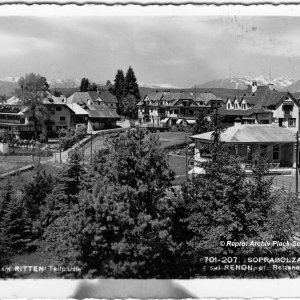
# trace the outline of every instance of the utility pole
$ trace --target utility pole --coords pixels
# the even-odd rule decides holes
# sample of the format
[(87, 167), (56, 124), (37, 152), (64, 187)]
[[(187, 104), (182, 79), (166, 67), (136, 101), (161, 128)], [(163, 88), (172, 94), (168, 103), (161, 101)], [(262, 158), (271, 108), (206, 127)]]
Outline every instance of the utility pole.
[(297, 131), (296, 136), (296, 193), (298, 197), (298, 180), (299, 166), (298, 168), (299, 160), (299, 131)]
[(90, 155), (90, 161), (92, 164), (93, 152), (92, 144), (93, 140), (93, 134), (91, 131), (91, 140)]
[(59, 129), (59, 153), (60, 165), (62, 162), (62, 156), (61, 155), (62, 149), (61, 145), (62, 147), (61, 143), (62, 145), (61, 136), (61, 132)]
[(186, 183), (188, 180), (188, 148), (187, 141), (187, 137), (185, 137), (185, 144), (186, 148), (185, 146), (186, 150), (186, 158), (185, 156), (186, 160)]

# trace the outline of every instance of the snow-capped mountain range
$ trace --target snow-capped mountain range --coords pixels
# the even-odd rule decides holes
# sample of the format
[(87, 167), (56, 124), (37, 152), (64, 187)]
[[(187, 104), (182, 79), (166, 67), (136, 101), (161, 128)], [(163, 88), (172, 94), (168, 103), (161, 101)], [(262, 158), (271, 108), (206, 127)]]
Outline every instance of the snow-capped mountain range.
[(250, 76), (242, 77), (232, 76), (222, 79), (214, 80), (197, 85), (197, 87), (202, 88), (220, 88), (241, 89), (245, 89), (249, 84), (251, 85), (255, 81), (259, 85), (266, 85), (270, 84), (274, 88), (278, 90), (285, 90), (296, 82), (296, 80), (284, 77), (279, 77), (275, 78), (271, 77), (265, 77), (262, 75), (255, 77), (248, 77)]
[[(250, 86), (254, 80), (258, 85), (266, 85), (271, 84), (273, 89), (282, 90), (288, 90), (293, 93), (294, 92), (300, 92), (300, 80), (297, 80), (284, 77), (279, 77), (275, 78), (267, 76), (259, 75), (261, 76), (254, 77), (244, 76), (246, 77), (231, 76), (226, 78), (213, 80), (203, 83), (195, 85), (199, 88), (216, 88), (239, 89), (245, 89), (250, 83)], [(73, 78), (67, 79), (52, 79), (48, 81), (50, 88), (75, 88), (80, 86), (81, 79)], [(0, 79), (0, 94), (12, 94), (18, 86), (18, 81), (20, 77), (5, 77)], [(139, 86), (148, 88), (175, 89), (183, 89), (184, 87), (177, 86), (167, 83), (159, 84), (139, 82)]]

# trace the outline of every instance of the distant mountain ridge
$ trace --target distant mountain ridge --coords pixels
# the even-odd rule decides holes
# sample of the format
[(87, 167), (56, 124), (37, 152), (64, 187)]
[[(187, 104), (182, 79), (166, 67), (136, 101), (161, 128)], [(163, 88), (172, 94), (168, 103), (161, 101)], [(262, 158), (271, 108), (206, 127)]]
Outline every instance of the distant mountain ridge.
[[(245, 77), (231, 76), (226, 78), (213, 80), (196, 85), (197, 89), (205, 90), (216, 89), (244, 90), (250, 83), (250, 86), (254, 80), (259, 85), (265, 85), (272, 84), (271, 88), (273, 88), (282, 91), (287, 90), (293, 93), (300, 92), (300, 80), (291, 79), (284, 77), (279, 77), (275, 78), (271, 77), (265, 77), (261, 75), (256, 77), (251, 77), (247, 76)], [(65, 89), (70, 90), (68, 93), (79, 88), (81, 79), (75, 78), (70, 78), (66, 79), (52, 79), (48, 80), (51, 89)], [(167, 89), (180, 91), (181, 90), (193, 90), (194, 86), (184, 88), (184, 87), (177, 86), (167, 83), (149, 83), (139, 82), (139, 84), (141, 91), (162, 90)], [(18, 81), (21, 77), (8, 77), (0, 78), (0, 94), (9, 96), (14, 95), (15, 89), (18, 88)]]
[[(286, 90), (298, 81), (284, 77), (279, 77), (275, 78), (271, 77), (265, 77), (262, 75), (255, 77), (242, 77), (232, 76), (222, 79), (218, 79), (199, 84), (195, 87), (200, 88), (217, 88), (240, 89), (246, 89), (247, 85), (251, 85), (255, 81), (259, 85), (266, 85), (271, 84), (274, 89), (281, 90)], [(299, 82), (299, 89), (300, 87), (300, 80)]]

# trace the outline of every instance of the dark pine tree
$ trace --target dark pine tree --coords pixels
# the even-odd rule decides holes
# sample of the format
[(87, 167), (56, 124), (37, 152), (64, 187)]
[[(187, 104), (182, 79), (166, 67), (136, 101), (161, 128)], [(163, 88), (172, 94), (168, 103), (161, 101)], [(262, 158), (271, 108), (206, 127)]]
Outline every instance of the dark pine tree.
[[(233, 150), (221, 141), (221, 135), (223, 131), (222, 126), (222, 119), (216, 110), (212, 116), (212, 129), (214, 130), (209, 147), (209, 151), (211, 155), (211, 160), (204, 165), (205, 174), (194, 176), (183, 187), (182, 194), (187, 212), (185, 213), (186, 217), (183, 220), (190, 232), (190, 238), (187, 242), (187, 256), (190, 257), (190, 264), (191, 276), (201, 273), (203, 257), (209, 255), (247, 255), (254, 249), (239, 247), (228, 247), (225, 241), (241, 241), (262, 240), (261, 233), (266, 230), (267, 215), (265, 213), (266, 204), (257, 199), (252, 199), (252, 196), (260, 194), (253, 186), (251, 192), (239, 159), (235, 155)], [(268, 200), (266, 196), (263, 200)], [(225, 244), (221, 244), (224, 240)], [(259, 176), (258, 181), (261, 180)]]
[(210, 122), (207, 120), (206, 116), (202, 110), (201, 109), (197, 118), (196, 123), (193, 127), (192, 132), (193, 135), (200, 134), (208, 131), (210, 126)]
[(131, 66), (130, 66), (127, 71), (125, 78), (124, 87), (124, 97), (126, 97), (128, 95), (133, 95), (136, 99), (138, 101), (142, 100), (141, 99), (141, 98), (137, 81), (135, 74)]
[(32, 237), (30, 227), (30, 222), (28, 218), (27, 212), (22, 197), (14, 196), (16, 197), (12, 197), (6, 208), (3, 212), (1, 219), (1, 234), (3, 239), (2, 243), (6, 248), (10, 250), (12, 254), (17, 253), (22, 253), (27, 247), (27, 243), (32, 240)]
[(23, 188), (24, 190), (24, 195), (23, 199), (25, 207), (28, 213), (28, 218), (30, 219), (32, 226), (32, 232), (36, 237), (40, 234), (42, 218), (41, 215), (43, 208), (45, 204), (45, 200), (48, 194), (52, 192), (54, 185), (54, 181), (51, 175), (47, 175), (45, 171), (35, 174), (33, 180), (25, 184)]
[(89, 80), (88, 78), (82, 78), (80, 86), (80, 92), (87, 92), (89, 88), (90, 85)]
[(123, 71), (120, 69), (119, 69), (116, 74), (114, 81), (114, 84), (113, 93), (117, 99), (120, 104), (122, 103), (123, 96), (124, 92), (124, 85), (125, 79)]
[(113, 87), (109, 87), (109, 91), (116, 97), (118, 102), (117, 113), (121, 115), (123, 114), (123, 107), (124, 89), (124, 85), (125, 79), (123, 71), (120, 69), (119, 69), (116, 74), (114, 81), (114, 85)]
[[(42, 224), (45, 229), (46, 233), (45, 233), (48, 238), (53, 236), (53, 227), (47, 227), (51, 224), (57, 219), (67, 214), (70, 209), (74, 205), (78, 202), (78, 194), (81, 188), (81, 177), (84, 176), (85, 172), (81, 164), (81, 154), (79, 149), (75, 149), (70, 158), (68, 165), (58, 175), (52, 191), (45, 199), (45, 205), (43, 206), (42, 219), (43, 220)], [(55, 223), (53, 226), (56, 227)]]
[(104, 159), (99, 159), (97, 167), (93, 165), (93, 172), (98, 169), (98, 175), (92, 179), (93, 185), (85, 184), (87, 191), (81, 191), (76, 204), (59, 221), (60, 226), (53, 236), (53, 240), (49, 241), (56, 257), (60, 257), (63, 263), (80, 266), (84, 273), (92, 276), (96, 275), (119, 278), (151, 278), (155, 277), (166, 278), (175, 277), (173, 268), (176, 262), (178, 247), (173, 241), (171, 231), (174, 212), (177, 201), (171, 197), (171, 183), (174, 178), (174, 173), (170, 170), (163, 152), (158, 147), (159, 145), (157, 135), (146, 135), (141, 131), (129, 131), (109, 144), (109, 152)]

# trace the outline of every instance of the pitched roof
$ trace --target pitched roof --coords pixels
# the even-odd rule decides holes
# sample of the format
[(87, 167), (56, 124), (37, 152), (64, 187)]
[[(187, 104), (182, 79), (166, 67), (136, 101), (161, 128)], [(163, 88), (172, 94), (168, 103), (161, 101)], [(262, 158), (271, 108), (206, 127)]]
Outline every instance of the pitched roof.
[(112, 110), (105, 105), (87, 105), (83, 108), (89, 113), (89, 117), (92, 118), (120, 118), (118, 114), (113, 110)]
[(258, 97), (254, 96), (244, 96), (243, 98), (246, 102), (248, 105), (254, 105), (259, 103), (259, 101)]
[[(62, 99), (57, 97), (56, 97), (49, 92), (46, 92), (47, 96), (43, 99), (43, 104), (63, 104)], [(10, 105), (22, 105), (23, 103), (23, 102), (20, 98), (16, 96), (12, 96), (12, 97), (6, 100), (5, 104)]]
[(118, 103), (117, 98), (112, 94), (108, 91), (100, 91), (98, 95), (98, 97), (99, 97), (106, 103)]
[[(228, 143), (295, 143), (295, 133), (287, 128), (280, 127), (275, 125), (263, 124), (256, 125), (240, 125), (227, 128), (221, 135), (221, 141)], [(213, 131), (205, 133), (191, 136), (192, 139), (206, 141), (210, 141), (212, 132)]]
[(253, 114), (268, 113), (272, 114), (272, 112), (263, 108), (253, 108), (245, 110), (241, 110), (227, 109), (223, 107), (222, 107), (218, 110), (221, 115), (228, 116), (249, 116)]
[(168, 101), (174, 101), (180, 99), (180, 97), (182, 93), (171, 93), (167, 92), (169, 93), (164, 93), (164, 98)]
[[(93, 100), (89, 94), (89, 92), (75, 92), (75, 93), (71, 95), (71, 96), (67, 98), (66, 102), (67, 104), (76, 103), (80, 105), (93, 104)], [(91, 103), (88, 103), (89, 102)]]
[(12, 97), (6, 100), (5, 104), (10, 105), (21, 105), (24, 103), (16, 96), (12, 96)]
[(90, 114), (79, 105), (77, 103), (73, 103), (71, 104), (65, 104), (77, 115), (88, 115)]
[(203, 101), (204, 101), (206, 105), (210, 100), (223, 100), (221, 99), (215, 95), (209, 92), (207, 93), (200, 93), (196, 95), (196, 102)]
[(181, 93), (179, 99), (185, 99), (194, 100), (195, 98), (195, 96), (189, 93)]
[(148, 96), (149, 100), (152, 101), (156, 101), (160, 100), (163, 95), (163, 93), (161, 92), (154, 92), (152, 93), (147, 93), (145, 97)]
[(90, 91), (86, 92), (88, 93), (90, 97), (93, 101), (97, 99), (99, 97), (99, 93), (96, 91)]

